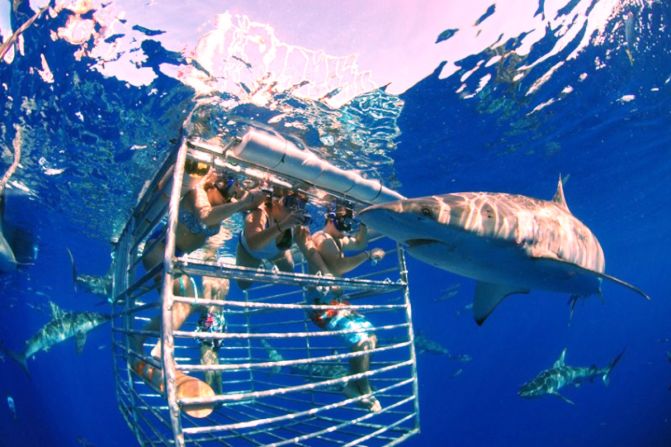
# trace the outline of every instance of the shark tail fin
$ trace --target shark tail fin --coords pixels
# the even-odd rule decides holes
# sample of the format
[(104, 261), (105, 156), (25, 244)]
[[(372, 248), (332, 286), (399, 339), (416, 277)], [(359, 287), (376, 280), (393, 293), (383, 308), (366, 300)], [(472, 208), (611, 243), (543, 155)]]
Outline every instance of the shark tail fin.
[(74, 257), (70, 249), (66, 247), (67, 252), (69, 257), (71, 267), (71, 271), (73, 284), (74, 292), (77, 293), (77, 271), (75, 262)]
[(602, 375), (602, 379), (606, 387), (609, 383), (609, 377), (611, 372), (618, 363), (623, 355), (625, 351), (624, 349), (616, 356), (615, 356), (608, 366), (604, 369), (604, 374)]
[(4, 352), (11, 358), (17, 362), (28, 376), (30, 379), (31, 375), (27, 365), (27, 360), (25, 356), (19, 353), (10, 350), (5, 347), (4, 342), (0, 341), (0, 351)]

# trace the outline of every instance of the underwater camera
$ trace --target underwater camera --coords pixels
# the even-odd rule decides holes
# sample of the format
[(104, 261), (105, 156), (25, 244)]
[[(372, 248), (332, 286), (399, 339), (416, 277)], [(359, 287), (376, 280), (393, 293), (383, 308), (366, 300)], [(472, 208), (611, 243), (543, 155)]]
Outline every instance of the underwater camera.
[(284, 203), (287, 208), (293, 212), (297, 211), (302, 212), (303, 220), (302, 225), (309, 225), (312, 220), (311, 216), (305, 209), (307, 202), (306, 198), (299, 194), (290, 194), (285, 197)]

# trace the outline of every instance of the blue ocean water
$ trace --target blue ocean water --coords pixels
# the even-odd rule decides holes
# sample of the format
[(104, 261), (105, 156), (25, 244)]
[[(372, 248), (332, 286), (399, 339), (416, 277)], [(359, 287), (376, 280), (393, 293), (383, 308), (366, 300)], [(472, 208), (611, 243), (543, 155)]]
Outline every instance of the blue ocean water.
[[(604, 283), (603, 297), (580, 301), (570, 322), (566, 296), (536, 291), (506, 299), (481, 328), (474, 323), (469, 310), (475, 282), (409, 259), (414, 327), (455, 353), (471, 355), (470, 363), (424, 353), (418, 357), (422, 432), (405, 445), (628, 446), (671, 446), (671, 366), (666, 353), (671, 351), (671, 306), (668, 286), (671, 204), (671, 39), (669, 33), (671, 6), (665, 1), (613, 2), (613, 12), (598, 33), (572, 16), (583, 2), (569, 1), (560, 10), (577, 33), (556, 53), (557, 43), (570, 32), (550, 26), (528, 52), (520, 49), (525, 34), (497, 41), (487, 49), (456, 60), (457, 71), (444, 77), (439, 63), (401, 94), (372, 88), (337, 108), (293, 96), (289, 89), (272, 92), (271, 106), (232, 98), (232, 114), (263, 123), (284, 112), (279, 124), (294, 122), (297, 135), (311, 146), (325, 145), (324, 157), (378, 177), (408, 197), (460, 191), (509, 192), (550, 199), (559, 175), (565, 176), (565, 194), (571, 211), (597, 234), (606, 255), (606, 271), (644, 289), (653, 299), (648, 303), (624, 288)], [(76, 56), (72, 43), (52, 36), (75, 12), (44, 15), (22, 34), (21, 51), (0, 65), (2, 96), (2, 173), (7, 169), (17, 124), (22, 127), (22, 161), (8, 188), (6, 219), (33, 234), (39, 251), (33, 263), (0, 278), (0, 340), (14, 351), (49, 319), (49, 300), (68, 310), (107, 311), (99, 297), (73, 290), (68, 249), (72, 251), (81, 272), (103, 275), (110, 264), (110, 242), (130, 212), (145, 179), (149, 178), (178, 138), (181, 122), (193, 105), (194, 90), (164, 67), (190, 65), (185, 55), (169, 49), (141, 21), (127, 25), (144, 36), (128, 53), (144, 53), (134, 65), (156, 76), (149, 85), (135, 85), (99, 71), (101, 56), (92, 51)], [(104, 327), (90, 332), (84, 353), (77, 355), (72, 342), (63, 343), (29, 361), (31, 379), (6, 355), (0, 362), (0, 445), (128, 446), (137, 444), (116, 407), (109, 331)], [(517, 396), (519, 386), (553, 364), (565, 347), (570, 366), (604, 365), (625, 349), (607, 388), (600, 382), (562, 390), (575, 406), (553, 397), (525, 400)], [(27, 2), (16, 2), (17, 10), (8, 8), (14, 30), (35, 12)], [(482, 7), (481, 27), (507, 10)], [(428, 48), (458, 37), (466, 27), (425, 44)], [(441, 301), (441, 293), (450, 289), (459, 290), (455, 297)], [(17, 408), (15, 418), (4, 401), (11, 395)], [(626, 34), (626, 13), (632, 12), (631, 34)], [(208, 5), (211, 14), (222, 12), (226, 7)], [(110, 43), (124, 38), (115, 34), (104, 36)], [(45, 73), (43, 59), (47, 59), (53, 83)], [(81, 13), (84, 20), (94, 16), (92, 11)]]

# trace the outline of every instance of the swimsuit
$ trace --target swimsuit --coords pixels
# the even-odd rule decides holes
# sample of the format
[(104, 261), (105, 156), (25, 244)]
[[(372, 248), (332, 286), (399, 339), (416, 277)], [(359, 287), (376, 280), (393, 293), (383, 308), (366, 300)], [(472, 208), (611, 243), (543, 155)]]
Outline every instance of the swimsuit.
[[(277, 258), (290, 248), (293, 237), (292, 230), (285, 231), (282, 236), (282, 238), (278, 243), (274, 238), (266, 244), (266, 245), (255, 250), (250, 247), (247, 241), (247, 238), (244, 230), (240, 234), (239, 241), (242, 246), (250, 256), (258, 260), (272, 260)], [(271, 218), (266, 213), (267, 217), (264, 230), (270, 227)]]
[(363, 315), (351, 309), (339, 309), (340, 306), (346, 306), (350, 304), (342, 295), (331, 290), (324, 294), (320, 292), (317, 289), (313, 288), (306, 293), (306, 298), (311, 304), (320, 305), (332, 305), (333, 307), (325, 310), (319, 309), (313, 309), (308, 312), (309, 317), (318, 327), (332, 331), (351, 330), (352, 332), (340, 334), (350, 346), (354, 346), (372, 337), (374, 332), (374, 327)]
[[(207, 238), (217, 234), (220, 230), (220, 226), (209, 226), (204, 223), (190, 211), (181, 208), (178, 215), (180, 224), (184, 225), (192, 234), (197, 235), (204, 234)], [(159, 224), (150, 234), (146, 243), (147, 246), (164, 237), (166, 229), (166, 224)], [(186, 253), (175, 246), (175, 256), (180, 257), (186, 255)]]
[[(146, 247), (152, 246), (156, 242), (160, 239), (164, 239), (166, 228), (166, 224), (161, 224), (152, 231), (146, 241), (145, 246)], [(175, 256), (181, 257), (187, 254), (176, 246), (175, 247)]]
[(207, 237), (213, 236), (219, 232), (220, 228), (219, 226), (208, 226), (201, 220), (192, 212), (188, 210), (184, 209), (180, 209), (178, 216), (179, 216), (179, 222), (185, 226), (192, 234), (197, 235), (203, 234)]

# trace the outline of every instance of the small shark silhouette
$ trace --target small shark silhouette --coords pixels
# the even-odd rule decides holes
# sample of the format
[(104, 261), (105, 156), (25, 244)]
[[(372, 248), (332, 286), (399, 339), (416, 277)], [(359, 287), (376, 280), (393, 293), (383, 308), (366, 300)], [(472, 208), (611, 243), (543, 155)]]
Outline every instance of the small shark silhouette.
[(450, 355), (449, 350), (439, 343), (434, 340), (428, 338), (421, 332), (416, 332), (414, 338), (414, 343), (415, 347), (419, 354), (426, 353), (424, 352), (439, 355)]
[[(429, 353), (435, 355), (445, 355), (451, 360), (462, 362), (470, 362), (473, 358), (467, 354), (452, 354), (445, 346), (434, 340), (429, 338), (421, 331), (416, 331), (414, 337), (414, 344), (417, 354)], [(395, 344), (407, 341), (407, 337), (395, 337), (388, 340), (389, 344)]]
[(550, 395), (558, 397), (573, 406), (574, 402), (559, 394), (559, 390), (568, 385), (573, 385), (578, 387), (584, 382), (588, 381), (592, 382), (596, 378), (601, 378), (606, 386), (608, 385), (610, 373), (620, 360), (625, 351), (623, 351), (614, 358), (607, 367), (599, 368), (595, 366), (587, 367), (573, 367), (565, 365), (566, 348), (564, 348), (558, 360), (553, 364), (552, 368), (543, 371), (532, 380), (521, 387), (518, 392), (518, 395), (525, 398), (532, 398), (546, 395)]
[(70, 312), (61, 310), (55, 303), (49, 302), (52, 314), (52, 319), (38, 331), (36, 334), (26, 341), (26, 346), (23, 353), (15, 353), (11, 351), (7, 351), (9, 355), (21, 365), (28, 374), (27, 359), (32, 357), (37, 353), (41, 351), (47, 351), (53, 346), (70, 338), (75, 337), (77, 352), (81, 352), (86, 341), (86, 337), (88, 332), (109, 320), (111, 316), (92, 312)]
[(601, 282), (605, 279), (628, 288), (649, 300), (648, 295), (636, 287), (605, 273), (605, 262), (602, 248), (593, 233), (569, 211), (564, 195), (561, 177), (552, 201), (541, 200), (525, 196), (500, 193), (476, 192), (455, 193), (414, 199), (407, 199), (370, 206), (359, 212), (359, 219), (370, 227), (406, 246), (409, 254), (436, 267), (477, 280), (473, 310), (475, 321), (480, 325), (506, 296), (517, 293), (527, 293), (532, 289), (541, 289), (570, 294), (572, 309), (578, 298), (601, 293)]
[[(318, 382), (343, 377), (349, 375), (349, 368), (339, 363), (331, 362), (316, 362), (314, 363), (298, 364), (290, 366), (289, 370), (291, 374), (302, 377), (308, 382)], [(283, 356), (266, 340), (261, 341), (268, 354), (268, 358), (272, 361), (284, 361)], [(279, 373), (281, 366), (271, 368), (274, 373)], [(342, 391), (343, 385), (339, 385), (331, 388), (337, 388), (337, 391)]]

